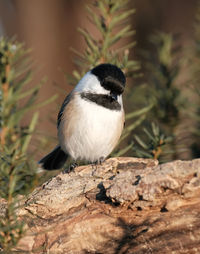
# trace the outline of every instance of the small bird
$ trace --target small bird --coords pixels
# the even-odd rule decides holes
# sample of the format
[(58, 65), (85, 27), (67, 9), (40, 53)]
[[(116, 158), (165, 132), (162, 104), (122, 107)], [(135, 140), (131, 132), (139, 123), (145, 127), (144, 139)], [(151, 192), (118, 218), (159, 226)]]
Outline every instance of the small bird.
[(58, 141), (59, 145), (55, 147), (56, 148), (39, 161), (43, 169), (51, 170), (61, 168), (64, 164), (69, 156), (75, 161), (78, 159), (87, 161), (93, 163), (102, 163), (112, 151), (118, 142), (124, 126), (124, 113), (122, 95), (125, 87), (126, 79), (124, 74), (118, 66), (106, 63), (95, 67), (84, 75), (83, 77), (72, 91), (65, 99), (59, 112), (57, 121), (58, 137)]

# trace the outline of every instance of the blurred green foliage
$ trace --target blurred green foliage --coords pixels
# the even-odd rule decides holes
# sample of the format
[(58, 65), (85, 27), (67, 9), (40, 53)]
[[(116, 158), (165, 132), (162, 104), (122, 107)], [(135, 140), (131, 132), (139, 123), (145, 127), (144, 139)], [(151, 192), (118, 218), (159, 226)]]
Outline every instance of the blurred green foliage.
[(193, 142), (191, 147), (192, 151), (192, 156), (196, 158), (200, 157), (200, 1), (198, 1), (197, 5), (197, 9), (195, 18), (194, 27), (194, 44), (193, 51), (191, 52), (189, 64), (189, 69), (192, 73), (191, 82), (193, 86), (192, 85), (192, 90), (194, 94), (191, 102), (190, 102), (193, 107), (189, 115), (190, 117), (191, 115), (194, 122), (192, 130), (192, 133), (194, 138), (194, 142)]
[[(159, 156), (159, 160), (162, 162), (172, 160), (178, 158), (177, 151), (180, 147), (176, 142), (177, 136), (176, 130), (181, 122), (181, 114), (185, 108), (186, 100), (182, 93), (183, 86), (178, 79), (179, 77), (181, 67), (181, 48), (177, 36), (161, 32), (157, 32), (151, 36), (150, 40), (151, 46), (151, 50), (144, 52), (144, 68), (146, 83), (145, 85), (144, 98), (153, 101), (154, 105), (147, 118), (142, 129), (145, 129), (147, 134), (147, 128), (149, 128), (148, 132), (152, 130), (157, 141), (160, 139), (160, 133), (155, 130), (155, 124), (157, 125), (157, 129), (161, 129), (168, 145), (166, 145)], [(146, 155), (151, 150), (148, 144), (152, 143), (152, 139), (148, 134), (142, 143), (146, 143), (145, 147), (143, 146), (146, 150)], [(154, 121), (154, 126), (148, 127), (150, 125), (150, 121)], [(145, 157), (145, 154), (141, 152), (141, 156)], [(152, 154), (151, 158), (158, 158)], [(137, 137), (142, 134), (140, 131)], [(135, 155), (139, 155), (138, 150)], [(157, 132), (158, 136), (155, 136)], [(136, 141), (139, 141), (138, 137)], [(134, 150), (136, 150), (135, 146)]]
[[(16, 215), (16, 210), (20, 202), (20, 196), (27, 194), (35, 187), (36, 180), (36, 174), (35, 170), (37, 167), (36, 163), (27, 152), (31, 138), (35, 129), (38, 118), (38, 112), (33, 113), (32, 110), (35, 110), (45, 105), (55, 99), (55, 96), (41, 103), (36, 103), (36, 99), (42, 83), (33, 87), (25, 89), (31, 80), (32, 73), (31, 71), (30, 62), (27, 56), (28, 51), (24, 49), (23, 45), (13, 40), (9, 40), (4, 38), (0, 38), (0, 198), (7, 200), (5, 215), (0, 218), (0, 245), (3, 249), (5, 253), (10, 253), (11, 249), (15, 246), (22, 235), (24, 222), (23, 221), (19, 221)], [(22, 121), (25, 115), (29, 114), (30, 120), (27, 125), (22, 125)]]
[[(143, 138), (139, 136), (136, 134), (134, 135), (135, 141), (136, 141), (133, 149), (138, 157), (147, 158), (151, 158), (155, 159), (160, 160), (161, 155), (165, 154), (167, 152), (166, 145), (171, 142), (172, 138), (171, 136), (166, 137), (165, 135), (160, 129), (158, 125), (152, 122), (150, 128), (144, 127), (143, 130), (144, 133)], [(146, 136), (146, 140), (144, 142), (144, 136)]]
[(154, 116), (161, 122), (169, 127), (176, 126), (179, 120), (180, 111), (183, 105), (183, 101), (181, 99), (181, 91), (176, 84), (176, 80), (178, 76), (180, 68), (180, 62), (177, 56), (180, 49), (178, 45), (175, 49), (174, 47), (175, 43), (175, 39), (172, 35), (164, 33), (155, 33), (151, 38), (151, 42), (155, 50), (152, 55), (149, 51), (148, 56), (149, 58), (146, 63), (149, 91), (150, 93), (155, 99)]
[[(22, 234), (24, 222), (18, 220), (15, 211), (17, 208), (18, 199), (16, 194), (23, 194), (30, 190), (34, 183), (35, 175), (32, 165), (32, 161), (27, 158), (26, 153), (27, 148), (30, 141), (31, 134), (35, 127), (39, 113), (34, 114), (30, 123), (29, 126), (23, 127), (20, 126), (21, 119), (23, 118), (24, 114), (34, 103), (39, 87), (35, 88), (31, 91), (22, 92), (22, 88), (31, 80), (31, 74), (29, 70), (27, 70), (27, 61), (22, 61), (19, 65), (19, 62), (26, 53), (21, 44), (2, 38), (0, 40), (0, 197), (7, 200), (7, 205), (5, 213), (5, 216), (0, 218), (0, 244), (4, 251), (7, 252), (11, 251), (12, 247), (16, 245)], [(24, 98), (32, 93), (32, 95), (24, 107), (20, 107), (19, 104), (20, 100)]]

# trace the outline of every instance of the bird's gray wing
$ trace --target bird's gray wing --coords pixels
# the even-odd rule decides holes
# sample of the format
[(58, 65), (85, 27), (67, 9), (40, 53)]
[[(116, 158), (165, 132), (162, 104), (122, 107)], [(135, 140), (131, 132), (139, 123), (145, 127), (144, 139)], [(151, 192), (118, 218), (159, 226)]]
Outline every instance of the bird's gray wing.
[(68, 94), (64, 101), (58, 114), (57, 121), (57, 128), (58, 128), (62, 119), (63, 113), (66, 107), (70, 101), (73, 96), (73, 90), (72, 92)]

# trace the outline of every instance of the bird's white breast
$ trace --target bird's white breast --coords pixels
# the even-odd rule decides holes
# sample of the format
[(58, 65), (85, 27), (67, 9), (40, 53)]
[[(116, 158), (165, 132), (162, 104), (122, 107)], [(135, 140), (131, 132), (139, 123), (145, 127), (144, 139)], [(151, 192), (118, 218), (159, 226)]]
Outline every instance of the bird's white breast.
[[(63, 150), (69, 154), (73, 159), (83, 159), (88, 161), (93, 162), (97, 161), (100, 157), (107, 157), (111, 153), (113, 149), (116, 145), (120, 137), (123, 127), (124, 122), (124, 118), (123, 105), (121, 111), (117, 111), (108, 109), (93, 102), (88, 101), (81, 98), (80, 95), (75, 95), (74, 102), (75, 114), (71, 116), (70, 124), (69, 119), (63, 118), (61, 126), (59, 133), (59, 138), (60, 144)], [(120, 104), (122, 105), (121, 97), (120, 100)]]

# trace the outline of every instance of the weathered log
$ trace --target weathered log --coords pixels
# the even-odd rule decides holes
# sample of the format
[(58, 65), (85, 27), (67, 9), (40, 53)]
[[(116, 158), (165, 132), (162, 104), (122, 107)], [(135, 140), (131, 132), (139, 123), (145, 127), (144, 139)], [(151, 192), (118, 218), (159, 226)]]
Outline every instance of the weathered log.
[(156, 161), (148, 159), (124, 158), (110, 158), (101, 165), (95, 166), (89, 165), (76, 168), (74, 172), (68, 173), (60, 173), (34, 191), (25, 202), (25, 207), (19, 211), (19, 218), (26, 218), (27, 226), (26, 235), (20, 240), (17, 249), (21, 251), (28, 251), (36, 253), (65, 253), (69, 254), (80, 253), (106, 253), (113, 254), (132, 253), (136, 254), (149, 253), (200, 253), (200, 159), (189, 161), (176, 161), (160, 165)]

